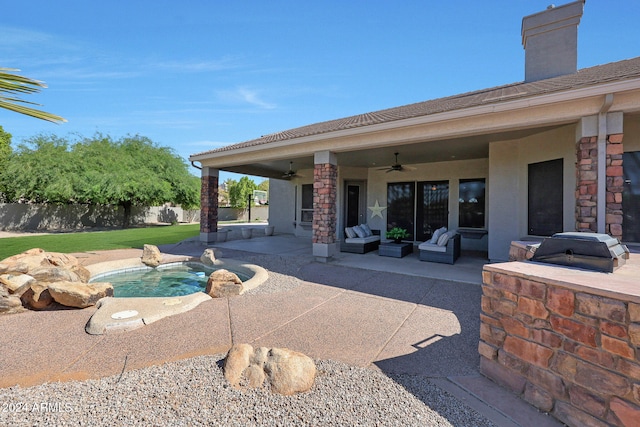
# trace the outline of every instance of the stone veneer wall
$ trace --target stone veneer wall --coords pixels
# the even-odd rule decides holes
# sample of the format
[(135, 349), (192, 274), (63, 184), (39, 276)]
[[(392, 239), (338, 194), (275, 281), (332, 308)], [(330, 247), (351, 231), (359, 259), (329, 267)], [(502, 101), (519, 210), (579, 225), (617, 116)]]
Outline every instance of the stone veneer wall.
[(572, 426), (640, 426), (640, 302), (601, 296), (587, 291), (554, 285), (509, 274), (487, 270), (483, 274), (483, 290), (479, 352), (481, 356), (481, 372), (541, 410)]
[[(577, 176), (576, 203), (576, 231), (597, 232), (597, 215), (598, 157), (597, 136), (581, 138), (577, 144), (577, 163), (576, 172)], [(623, 134), (613, 134), (608, 136), (606, 146), (606, 206), (605, 233), (622, 240), (622, 196), (624, 180), (623, 175), (622, 157), (623, 153)]]
[(200, 232), (205, 233), (217, 232), (218, 218), (218, 177), (206, 175), (201, 177), (201, 198), (200, 221)]
[(332, 244), (336, 242), (336, 231), (337, 217), (336, 213), (337, 193), (337, 166), (329, 163), (321, 163), (314, 166), (314, 181), (313, 204), (314, 209), (313, 220), (313, 234), (312, 243)]

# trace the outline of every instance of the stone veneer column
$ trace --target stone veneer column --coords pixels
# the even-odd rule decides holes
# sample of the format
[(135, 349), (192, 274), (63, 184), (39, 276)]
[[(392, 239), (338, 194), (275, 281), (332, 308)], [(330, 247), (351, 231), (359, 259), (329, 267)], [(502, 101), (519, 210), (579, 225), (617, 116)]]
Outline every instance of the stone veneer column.
[(598, 173), (597, 168), (598, 160), (597, 137), (593, 136), (591, 137), (583, 137), (578, 141), (577, 146), (576, 185), (576, 231), (585, 232), (597, 232), (597, 193)]
[[(601, 158), (605, 158), (605, 183), (600, 182), (598, 171), (598, 116), (583, 118), (579, 126), (578, 140), (576, 146), (577, 157), (576, 170), (576, 231), (587, 232), (599, 232), (598, 221), (603, 221), (600, 225), (600, 231), (604, 227), (604, 232), (618, 239), (622, 239), (622, 195), (624, 181), (622, 159), (623, 152), (622, 113), (609, 113), (606, 118), (608, 134), (606, 138), (605, 153)], [(603, 193), (607, 199), (598, 201), (598, 190), (601, 185), (605, 185)], [(604, 203), (604, 207), (600, 207), (606, 218), (598, 218), (598, 208), (600, 203)]]
[(314, 210), (313, 217), (313, 254), (318, 261), (325, 262), (329, 260), (337, 251), (336, 235), (337, 213), (337, 162), (335, 154), (328, 151), (315, 153), (314, 158), (314, 180), (313, 203)]
[(612, 236), (622, 240), (622, 225), (623, 221), (622, 200), (623, 187), (624, 183), (623, 170), (623, 134), (613, 134), (608, 136), (607, 140), (606, 159), (606, 217), (605, 224), (606, 232)]
[(218, 196), (219, 170), (207, 167), (203, 167), (201, 174), (201, 196), (200, 219), (200, 240), (204, 242), (213, 242), (216, 240), (218, 224)]

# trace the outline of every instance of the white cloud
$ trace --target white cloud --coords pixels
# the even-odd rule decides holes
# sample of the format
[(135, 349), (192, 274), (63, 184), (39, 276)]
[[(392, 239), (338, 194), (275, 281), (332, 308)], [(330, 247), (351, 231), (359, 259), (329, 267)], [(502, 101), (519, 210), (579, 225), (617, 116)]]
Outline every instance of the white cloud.
[(259, 91), (250, 89), (243, 86), (231, 91), (222, 91), (218, 92), (218, 96), (229, 101), (247, 103), (251, 105), (256, 106), (262, 109), (275, 109), (277, 104), (270, 103), (264, 100), (260, 97)]

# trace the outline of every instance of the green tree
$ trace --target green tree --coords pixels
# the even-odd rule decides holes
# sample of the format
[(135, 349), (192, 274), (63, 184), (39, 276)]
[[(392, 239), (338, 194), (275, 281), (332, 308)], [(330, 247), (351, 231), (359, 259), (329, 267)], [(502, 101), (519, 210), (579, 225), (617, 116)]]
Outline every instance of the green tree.
[[(12, 135), (4, 130), (1, 125), (0, 128), (0, 177), (4, 172), (8, 163), (12, 151), (11, 143)], [(5, 198), (4, 194), (6, 191), (0, 183), (0, 201), (3, 201)]]
[(245, 209), (249, 205), (247, 204), (249, 197), (253, 196), (253, 190), (257, 189), (255, 182), (246, 176), (242, 176), (239, 181), (233, 181), (228, 187), (229, 198), (231, 206), (237, 208), (241, 208)]
[(40, 105), (35, 103), (24, 100), (16, 96), (23, 94), (39, 93), (42, 88), (47, 88), (46, 83), (15, 74), (19, 70), (10, 68), (6, 68), (0, 67), (0, 107), (12, 111), (40, 119), (56, 123), (62, 122), (66, 122), (67, 120), (59, 116), (32, 108), (25, 105)]
[(15, 201), (22, 200), (44, 203), (80, 203), (94, 205), (115, 205), (124, 208), (123, 228), (130, 226), (132, 206), (152, 206), (168, 202), (179, 204), (188, 210), (199, 205), (200, 180), (189, 173), (187, 163), (169, 148), (158, 146), (149, 139), (141, 136), (128, 136), (116, 141), (110, 137), (98, 134), (91, 138), (86, 138), (74, 144), (60, 138), (40, 136), (18, 147), (8, 170), (1, 178), (10, 199)]
[(271, 182), (267, 179), (268, 180), (264, 180), (259, 183), (256, 189), (258, 190), (267, 191), (268, 193), (269, 189), (269, 182)]
[(64, 139), (52, 135), (48, 136), (42, 135), (32, 138), (19, 145), (11, 157), (0, 177), (0, 185), (9, 201), (29, 201), (37, 203), (75, 203), (73, 184), (78, 178), (73, 172), (73, 163), (68, 142)]
[(2, 126), (0, 126), (0, 172), (1, 174), (12, 152), (11, 142), (12, 138), (12, 135), (4, 130)]

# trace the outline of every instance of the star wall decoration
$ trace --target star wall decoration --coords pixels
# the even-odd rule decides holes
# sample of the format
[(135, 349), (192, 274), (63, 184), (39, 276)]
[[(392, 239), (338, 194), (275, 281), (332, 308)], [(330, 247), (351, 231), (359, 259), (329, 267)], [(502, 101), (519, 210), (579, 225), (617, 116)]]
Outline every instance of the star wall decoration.
[(371, 212), (371, 218), (378, 216), (382, 219), (383, 219), (382, 211), (388, 208), (380, 206), (378, 200), (376, 200), (374, 206), (371, 206), (367, 208), (372, 211)]

